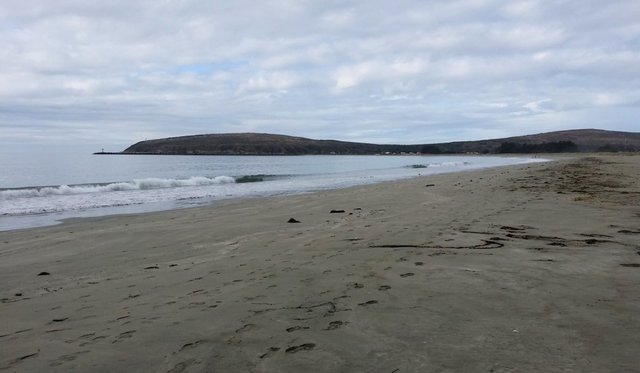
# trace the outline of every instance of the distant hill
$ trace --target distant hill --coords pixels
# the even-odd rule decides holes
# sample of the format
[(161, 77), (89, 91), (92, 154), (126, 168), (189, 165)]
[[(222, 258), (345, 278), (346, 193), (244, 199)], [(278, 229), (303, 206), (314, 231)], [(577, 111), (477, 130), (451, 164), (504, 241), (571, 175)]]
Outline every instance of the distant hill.
[(328, 140), (315, 140), (306, 138), (281, 135), (252, 133), (194, 135), (142, 141), (129, 147), (119, 154), (158, 154), (181, 155), (293, 155), (316, 154), (354, 154), (416, 153), (439, 154), (475, 153), (489, 154), (504, 153), (592, 152), (597, 151), (640, 151), (640, 133), (609, 131), (592, 129), (553, 132), (497, 139), (429, 144), (403, 145), (374, 144)]
[[(453, 142), (424, 145), (423, 153), (465, 153), (469, 152), (486, 153), (512, 153), (517, 151), (509, 151), (509, 144), (515, 144), (514, 149), (529, 149), (530, 151), (518, 151), (521, 153), (533, 153), (558, 152), (558, 147), (562, 151), (591, 152), (604, 151), (640, 151), (640, 133), (612, 131), (593, 129), (581, 129), (577, 130), (558, 131), (538, 134), (488, 140)], [(570, 144), (576, 146), (571, 148)], [(563, 143), (565, 146), (563, 151)]]
[(315, 140), (306, 138), (271, 134), (249, 133), (239, 133), (235, 134), (210, 134), (141, 141), (124, 150), (124, 153), (167, 154), (227, 155), (293, 155), (316, 154), (377, 154), (387, 152), (419, 152), (422, 145), (382, 145), (331, 140)]

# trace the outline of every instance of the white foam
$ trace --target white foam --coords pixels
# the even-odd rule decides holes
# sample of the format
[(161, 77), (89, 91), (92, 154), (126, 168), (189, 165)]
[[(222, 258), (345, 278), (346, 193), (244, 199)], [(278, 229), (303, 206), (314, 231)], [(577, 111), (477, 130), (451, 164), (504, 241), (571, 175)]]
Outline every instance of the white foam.
[(452, 167), (465, 166), (470, 165), (470, 162), (455, 161), (451, 161), (449, 162), (430, 163), (429, 162), (428, 167)]
[(117, 192), (117, 191), (146, 190), (195, 186), (201, 186), (236, 183), (233, 177), (225, 176), (221, 176), (210, 178), (199, 176), (183, 179), (171, 179), (153, 178), (137, 179), (130, 182), (124, 182), (112, 183), (104, 185), (80, 185), (74, 186), (62, 185), (55, 187), (27, 188), (21, 189), (15, 189), (0, 191), (0, 200), (7, 200), (65, 195)]

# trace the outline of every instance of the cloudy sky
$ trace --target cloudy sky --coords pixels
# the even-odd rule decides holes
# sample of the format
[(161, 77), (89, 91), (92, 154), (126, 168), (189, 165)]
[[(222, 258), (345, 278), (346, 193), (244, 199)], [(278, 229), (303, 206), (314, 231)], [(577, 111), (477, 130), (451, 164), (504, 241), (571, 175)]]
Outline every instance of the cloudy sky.
[(640, 0), (537, 0), (513, 1), (483, 0), (306, 1), (186, 0), (19, 0), (0, 3), (0, 146), (82, 143), (117, 150), (143, 139), (203, 133), (236, 132), (269, 132), (309, 137), (385, 143), (425, 143), (498, 137), (575, 128), (598, 128), (639, 132), (640, 126)]

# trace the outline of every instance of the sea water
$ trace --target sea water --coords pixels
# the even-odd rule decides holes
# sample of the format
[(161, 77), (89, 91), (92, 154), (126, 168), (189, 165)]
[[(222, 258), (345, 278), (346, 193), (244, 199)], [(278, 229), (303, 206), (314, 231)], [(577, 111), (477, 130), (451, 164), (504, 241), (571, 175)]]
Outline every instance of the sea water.
[(346, 156), (335, 155), (317, 156), (183, 156), (139, 155), (94, 155), (60, 151), (53, 153), (42, 152), (18, 153), (0, 151), (0, 231), (53, 224), (67, 218), (165, 210), (202, 205), (225, 199), (297, 194), (327, 189), (333, 189), (427, 175), (539, 161), (531, 158), (484, 156), (433, 156), (399, 155)]

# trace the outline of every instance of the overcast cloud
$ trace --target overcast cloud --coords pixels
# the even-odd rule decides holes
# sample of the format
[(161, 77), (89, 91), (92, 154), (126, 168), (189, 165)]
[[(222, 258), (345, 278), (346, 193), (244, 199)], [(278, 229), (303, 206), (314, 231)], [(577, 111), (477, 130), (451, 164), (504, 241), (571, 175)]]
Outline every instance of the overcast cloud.
[(267, 132), (322, 138), (385, 143), (423, 143), (488, 138), (574, 128), (598, 128), (629, 131), (640, 131), (640, 0), (411, 1), (285, 1), (118, 0), (98, 1), (73, 0), (20, 0), (0, 3), (0, 145), (74, 142), (100, 144), (109, 150), (121, 150), (125, 145), (148, 138), (219, 132)]

